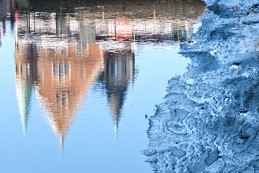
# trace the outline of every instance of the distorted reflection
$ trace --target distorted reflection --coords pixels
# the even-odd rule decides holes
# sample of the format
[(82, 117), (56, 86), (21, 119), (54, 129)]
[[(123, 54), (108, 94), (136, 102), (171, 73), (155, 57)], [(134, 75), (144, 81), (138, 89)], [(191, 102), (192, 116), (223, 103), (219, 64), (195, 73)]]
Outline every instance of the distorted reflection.
[(109, 2), (103, 3), (95, 2), (90, 6), (85, 3), (70, 3), (67, 9), (68, 3), (64, 1), (57, 1), (51, 5), (45, 6), (42, 1), (30, 1), (30, 11), (22, 10), (10, 11), (15, 23), (16, 63), (16, 88), (22, 123), (25, 132), (29, 114), (30, 98), (34, 86), (37, 97), (41, 102), (51, 126), (55, 132), (59, 137), (61, 146), (63, 149), (63, 139), (75, 115), (79, 104), (97, 79), (103, 84), (106, 93), (114, 123), (115, 133), (117, 133), (123, 103), (126, 98), (126, 92), (129, 84), (133, 82), (135, 71), (135, 54), (142, 50), (137, 50), (138, 44), (147, 44), (152, 43), (165, 45), (169, 45), (189, 40), (189, 36), (192, 32), (191, 24), (204, 10), (205, 4), (197, 0), (192, 0), (185, 4), (181, 1), (171, 1), (153, 2), (149, 1), (141, 2)]
[(115, 134), (117, 137), (119, 123), (120, 119), (120, 113), (123, 106), (123, 103), (126, 96), (126, 92), (129, 84), (129, 82), (133, 82), (134, 76), (135, 67), (134, 60), (135, 62), (134, 56), (134, 52), (133, 54), (130, 50), (126, 51), (127, 49), (128, 48), (124, 48), (124, 52), (117, 53), (109, 52), (105, 52), (104, 57), (104, 71), (101, 76), (101, 82), (104, 84), (106, 91), (110, 107), (110, 109), (111, 113), (112, 113), (114, 126)]
[(2, 43), (1, 39), (2, 35), (1, 37), (2, 29), (0, 25), (0, 47), (1, 49)]
[(63, 138), (72, 120), (79, 103), (84, 97), (85, 93), (87, 92), (102, 69), (103, 68), (102, 59), (103, 57), (97, 44), (93, 43), (89, 43), (86, 53), (77, 51), (77, 45), (69, 41), (65, 47), (61, 47), (60, 45), (48, 47), (48, 46), (42, 48), (39, 53), (38, 58), (38, 80), (36, 89), (37, 91), (38, 97), (41, 101), (47, 113), (47, 117), (53, 129), (59, 135), (61, 144), (63, 147)]
[(37, 81), (37, 53), (35, 48), (35, 44), (21, 44), (17, 43), (16, 48), (15, 60), (16, 62), (16, 89), (17, 97), (22, 124), (24, 133), (26, 132), (26, 130), (30, 106), (30, 101), (33, 88), (33, 83)]
[[(65, 29), (67, 22), (57, 16), (50, 16), (47, 14), (40, 14), (36, 17), (34, 15), (34, 21), (42, 26), (51, 26), (48, 28), (44, 28), (32, 26), (34, 22), (30, 22), (30, 17), (27, 16), (28, 14), (20, 14), (19, 21), (16, 22), (17, 28), (18, 29), (16, 37), (16, 55), (21, 55), (24, 57), (29, 57), (28, 62), (25, 62), (35, 66), (30, 69), (28, 64), (26, 72), (36, 75), (34, 81), (36, 85), (36, 93), (42, 104), (42, 105), (46, 112), (46, 116), (52, 127), (59, 137), (61, 146), (63, 146), (63, 138), (75, 114), (78, 105), (97, 77), (100, 72), (103, 68), (103, 56), (98, 44), (92, 40), (94, 32), (90, 32), (91, 27), (83, 26), (81, 28), (89, 30), (88, 34), (81, 31), (79, 35), (77, 24), (78, 25), (81, 23), (76, 23), (68, 30)], [(19, 66), (24, 62), (17, 58), (16, 66)], [(18, 98), (26, 98), (26, 92), (22, 92), (23, 96), (18, 95), (17, 91)], [(23, 122), (25, 122), (26, 116), (22, 111), (21, 114)], [(23, 51), (22, 46), (26, 47), (27, 54), (21, 52)], [(41, 20), (42, 15), (50, 20)], [(72, 32), (80, 36), (69, 36)], [(30, 80), (27, 78), (27, 85), (30, 85)], [(72, 18), (69, 22), (75, 22)], [(51, 25), (54, 21), (55, 27)], [(28, 52), (33, 52), (33, 53), (28, 54)], [(57, 35), (63, 35), (60, 37)], [(25, 15), (28, 17), (23, 17)], [(35, 70), (31, 72), (34, 68)]]
[[(11, 21), (11, 27), (12, 31), (14, 26), (13, 26), (15, 19), (15, 15), (14, 15), (17, 8), (22, 10), (23, 9), (27, 9), (29, 6), (29, 4), (27, 0), (11, 0), (13, 1), (5, 0), (1, 0), (0, 3), (0, 21), (2, 21), (2, 26), (1, 33), (4, 37), (6, 30), (6, 21), (9, 20)], [(0, 39), (1, 41), (1, 37)]]

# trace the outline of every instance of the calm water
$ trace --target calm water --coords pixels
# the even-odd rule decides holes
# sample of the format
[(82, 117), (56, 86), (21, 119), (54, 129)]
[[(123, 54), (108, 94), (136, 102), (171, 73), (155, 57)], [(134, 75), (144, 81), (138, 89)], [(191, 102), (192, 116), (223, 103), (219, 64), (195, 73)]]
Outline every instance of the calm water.
[(161, 102), (164, 95), (168, 80), (173, 76), (184, 74), (189, 61), (178, 54), (180, 42), (188, 41), (193, 31), (192, 25), (203, 12), (205, 5), (198, 0), (153, 2), (149, 1), (128, 1), (97, 2), (83, 1), (71, 3), (63, 1), (36, 2), (23, 0), (12, 3), (8, 1), (0, 0), (1, 29), (0, 66), (0, 77), (2, 81), (0, 86), (1, 104), (0, 129), (1, 145), (0, 149), (1, 173), (25, 172), (111, 172), (115, 173), (128, 172), (152, 172), (151, 168), (145, 161), (145, 157), (142, 153), (148, 142), (146, 131), (149, 127), (147, 118), (154, 114), (155, 105)]

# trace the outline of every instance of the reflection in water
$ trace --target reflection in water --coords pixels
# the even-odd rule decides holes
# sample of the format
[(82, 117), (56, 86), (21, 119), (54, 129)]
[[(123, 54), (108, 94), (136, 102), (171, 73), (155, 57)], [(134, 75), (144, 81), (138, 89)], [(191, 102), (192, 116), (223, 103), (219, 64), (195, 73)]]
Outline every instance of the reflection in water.
[(77, 108), (78, 103), (83, 99), (85, 93), (91, 86), (93, 82), (103, 67), (102, 60), (102, 55), (100, 52), (98, 45), (94, 43), (90, 43), (88, 49), (86, 53), (77, 51), (77, 46), (73, 42), (71, 43), (68, 42), (66, 47), (55, 46), (47, 47), (42, 48), (38, 56), (38, 71), (37, 94), (44, 106), (46, 111), (48, 112), (48, 118), (55, 132), (59, 135), (60, 139), (61, 145), (63, 145), (63, 138), (73, 118), (74, 113)]
[[(63, 138), (73, 118), (75, 110), (76, 110), (79, 103), (83, 98), (87, 90), (89, 90), (95, 79), (103, 68), (103, 56), (97, 43), (87, 40), (88, 41), (87, 47), (81, 49), (80, 44), (77, 44), (76, 40), (70, 39), (61, 42), (61, 39), (54, 42), (49, 38), (45, 38), (43, 34), (42, 36), (34, 36), (42, 40), (38, 43), (33, 45), (29, 43), (24, 44), (22, 39), (18, 39), (16, 46), (16, 66), (17, 70), (16, 74), (17, 88), (17, 93), (21, 115), (22, 117), (23, 126), (26, 127), (27, 117), (28, 112), (29, 94), (31, 91), (31, 84), (35, 81), (37, 95), (46, 111), (47, 117), (53, 129), (59, 135), (61, 144), (63, 147)], [(49, 31), (49, 36), (51, 35), (51, 31)], [(51, 41), (53, 44), (48, 45)]]
[(104, 53), (104, 60), (105, 68), (103, 73), (101, 76), (101, 82), (103, 82), (107, 93), (109, 104), (110, 102), (110, 107), (113, 118), (115, 131), (115, 135), (117, 136), (120, 117), (120, 112), (122, 108), (126, 93), (129, 82), (134, 79), (134, 73), (135, 69), (134, 62), (134, 54), (129, 51), (125, 52), (117, 53), (108, 52)]
[[(13, 31), (13, 24), (15, 20), (15, 16), (14, 15), (16, 8), (23, 9), (29, 8), (28, 7), (29, 4), (28, 4), (27, 0), (1, 0), (0, 3), (0, 20), (2, 23), (1, 33), (4, 37), (6, 30), (6, 20), (10, 20), (11, 22), (11, 28)], [(1, 45), (1, 36), (0, 38), (0, 47)]]
[(80, 102), (97, 79), (102, 82), (106, 91), (115, 127), (115, 133), (117, 133), (120, 116), (129, 83), (133, 81), (135, 68), (134, 65), (134, 59), (139, 42), (171, 44), (182, 41), (187, 41), (189, 36), (192, 32), (191, 23), (203, 12), (205, 5), (197, 0), (192, 0), (186, 4), (181, 1), (145, 2), (111, 2), (103, 3), (93, 2), (95, 5), (89, 6), (84, 3), (78, 5), (70, 4), (70, 8), (66, 8), (66, 1), (58, 1), (45, 7), (43, 2), (39, 1), (30, 1), (30, 11), (11, 11), (15, 21), (16, 63), (16, 86), (18, 100), (24, 131), (26, 130), (29, 112), (30, 98), (34, 86), (36, 94), (46, 112), (46, 116), (55, 132), (59, 136), (61, 145), (63, 148), (63, 139), (68, 129)]
[(26, 132), (29, 110), (30, 100), (33, 88), (33, 82), (38, 80), (37, 79), (37, 53), (35, 49), (35, 45), (31, 44), (17, 44), (16, 49), (15, 59), (16, 61), (16, 90), (19, 108), (20, 110), (21, 119), (23, 128), (23, 131)]
[(2, 28), (0, 26), (0, 49), (2, 45), (1, 36)]

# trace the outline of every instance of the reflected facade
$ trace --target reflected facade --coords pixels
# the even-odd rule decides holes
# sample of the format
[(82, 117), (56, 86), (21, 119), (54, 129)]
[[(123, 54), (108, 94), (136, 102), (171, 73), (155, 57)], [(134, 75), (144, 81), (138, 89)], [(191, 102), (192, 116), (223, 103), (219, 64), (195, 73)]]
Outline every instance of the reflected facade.
[[(85, 29), (90, 32), (86, 33), (82, 32), (78, 33), (80, 22), (68, 31), (67, 19), (60, 16), (55, 16), (54, 19), (50, 16), (49, 20), (43, 20), (39, 19), (36, 22), (49, 27), (42, 30), (40, 27), (31, 26), (30, 16), (27, 18), (20, 17), (16, 24), (18, 31), (16, 31), (16, 55), (20, 58), (16, 58), (16, 65), (19, 69), (24, 63), (33, 63), (33, 67), (34, 71), (26, 64), (24, 66), (29, 68), (24, 71), (32, 74), (36, 77), (30, 78), (24, 78), (24, 85), (31, 86), (32, 82), (34, 83), (37, 97), (40, 101), (45, 111), (48, 120), (55, 133), (59, 136), (61, 146), (63, 147), (63, 139), (72, 121), (79, 104), (83, 99), (95, 80), (103, 69), (103, 55), (97, 42), (95, 44), (94, 36), (89, 25), (82, 25), (80, 29)], [(26, 50), (32, 50), (29, 52), (34, 52), (34, 55), (26, 55), (21, 47), (25, 47)], [(25, 97), (26, 99), (26, 91), (22, 95), (17, 91), (18, 100)], [(20, 112), (22, 117), (27, 117), (24, 112)], [(68, 36), (73, 32), (79, 36)], [(20, 75), (17, 70), (17, 82)], [(18, 84), (16, 88), (21, 88)], [(56, 25), (53, 27), (53, 21)], [(27, 58), (27, 62), (23, 59)], [(68, 22), (73, 22), (73, 19)], [(36, 42), (33, 40), (40, 40)], [(29, 45), (34, 44), (34, 46)]]
[(80, 103), (98, 75), (103, 68), (102, 60), (103, 58), (99, 48), (97, 44), (93, 43), (89, 44), (89, 47), (86, 53), (81, 53), (77, 52), (76, 45), (68, 43), (68, 46), (61, 49), (58, 47), (46, 47), (41, 51), (39, 55), (38, 68), (38, 74), (37, 91), (38, 97), (41, 101), (47, 113), (47, 117), (51, 125), (54, 130), (59, 136), (61, 145), (63, 146), (63, 138), (71, 123), (76, 111), (79, 104)]
[(117, 136), (119, 124), (121, 113), (123, 107), (124, 99), (126, 98), (126, 94), (128, 87), (130, 83), (133, 84), (135, 68), (135, 60), (134, 53), (132, 53), (131, 50), (119, 53), (107, 52), (104, 55), (104, 69), (103, 73), (101, 77), (101, 81), (105, 87), (106, 93), (107, 95), (114, 126), (115, 135)]
[(26, 131), (28, 121), (30, 105), (30, 99), (32, 92), (36, 92), (37, 97), (42, 105), (50, 125), (59, 138), (61, 147), (63, 148), (63, 139), (69, 128), (81, 102), (86, 98), (87, 93), (97, 80), (102, 83), (109, 103), (115, 130), (117, 135), (120, 118), (129, 85), (132, 84), (135, 76), (135, 56), (139, 51), (139, 44), (153, 43), (166, 45), (170, 45), (184, 41), (188, 41), (189, 37), (192, 32), (191, 24), (204, 10), (205, 4), (195, 0), (191, 0), (191, 5), (182, 5), (180, 1), (164, 2), (160, 3), (150, 2), (138, 2), (134, 3), (124, 2), (112, 4), (116, 2), (105, 3), (93, 2), (94, 6), (89, 7), (85, 4), (79, 5), (75, 5), (72, 3), (70, 8), (65, 8), (67, 1), (57, 1), (46, 9), (42, 1), (29, 1), (30, 11), (18, 10), (11, 12), (14, 17), (15, 34), (16, 84), (17, 98), (19, 105), (21, 118), (24, 131)]
[(31, 44), (17, 44), (16, 47), (15, 61), (16, 63), (16, 90), (19, 109), (20, 114), (24, 133), (26, 132), (28, 118), (30, 106), (30, 101), (33, 89), (33, 83), (38, 81), (37, 80), (37, 53), (35, 47), (35, 45)]
[[(0, 21), (2, 22), (2, 26), (1, 33), (4, 37), (6, 30), (6, 21), (10, 20), (11, 22), (11, 28), (13, 31), (14, 26), (15, 16), (15, 12), (17, 9), (24, 10), (28, 9), (29, 5), (29, 2), (26, 0), (1, 0), (0, 3)], [(0, 47), (1, 45), (1, 41), (0, 42)], [(1, 37), (0, 39), (1, 40)]]

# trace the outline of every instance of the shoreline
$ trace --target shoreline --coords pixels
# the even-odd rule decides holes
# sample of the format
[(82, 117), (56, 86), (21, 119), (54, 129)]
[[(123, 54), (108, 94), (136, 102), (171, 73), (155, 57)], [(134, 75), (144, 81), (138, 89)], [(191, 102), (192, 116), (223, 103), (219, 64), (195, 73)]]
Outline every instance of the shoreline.
[(147, 162), (149, 162), (153, 168), (154, 172), (229, 172), (233, 171), (246, 172), (255, 172), (259, 171), (258, 157), (257, 155), (259, 139), (257, 135), (259, 128), (259, 120), (258, 122), (259, 111), (258, 107), (259, 93), (258, 89), (259, 85), (259, 61), (258, 56), (259, 48), (258, 44), (259, 26), (258, 16), (259, 12), (258, 4), (254, 1), (245, 2), (241, 3), (233, 0), (226, 3), (222, 1), (216, 3), (212, 0), (207, 0), (208, 7), (206, 9), (204, 14), (201, 18), (202, 25), (197, 32), (192, 38), (195, 41), (193, 45), (182, 45), (180, 54), (191, 59), (191, 63), (186, 74), (169, 80), (165, 102), (157, 106), (157, 110), (154, 116), (151, 117), (149, 121), (150, 126), (148, 130), (149, 145), (143, 154), (147, 156)]

